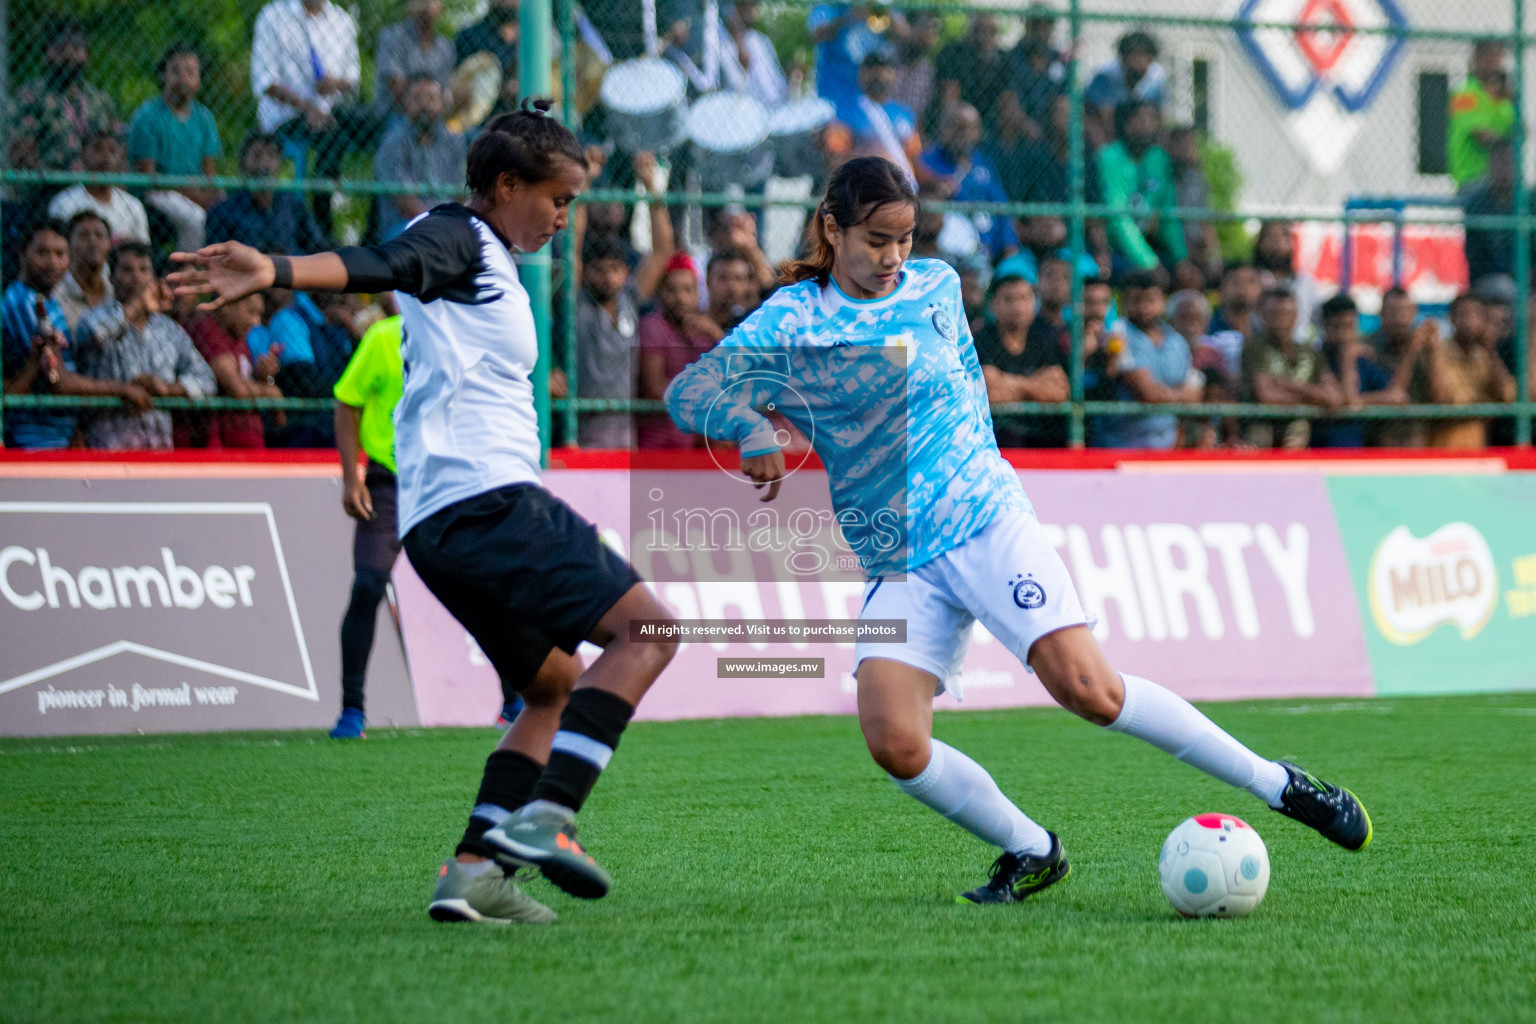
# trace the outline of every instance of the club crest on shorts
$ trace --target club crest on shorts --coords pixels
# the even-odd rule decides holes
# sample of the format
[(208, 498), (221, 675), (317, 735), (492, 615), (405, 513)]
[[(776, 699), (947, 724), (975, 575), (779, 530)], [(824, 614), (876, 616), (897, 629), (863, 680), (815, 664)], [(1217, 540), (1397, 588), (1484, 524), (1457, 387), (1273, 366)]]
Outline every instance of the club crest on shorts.
[(1019, 574), (1012, 578), (1009, 582), (1015, 604), (1022, 609), (1031, 610), (1037, 609), (1043, 606), (1046, 600), (1046, 594), (1042, 586), (1027, 574)]
[(934, 308), (930, 318), (934, 328), (943, 339), (951, 342), (955, 340), (957, 336), (955, 324), (948, 314), (942, 308)]

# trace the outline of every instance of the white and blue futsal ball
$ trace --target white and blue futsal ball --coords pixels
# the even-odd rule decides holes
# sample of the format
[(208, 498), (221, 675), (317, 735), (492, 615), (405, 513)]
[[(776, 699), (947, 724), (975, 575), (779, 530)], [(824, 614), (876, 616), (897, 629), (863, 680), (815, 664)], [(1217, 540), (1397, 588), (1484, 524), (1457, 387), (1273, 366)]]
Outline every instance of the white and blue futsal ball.
[(1254, 911), (1266, 893), (1270, 872), (1267, 851), (1257, 832), (1247, 823), (1232, 815), (1209, 813), (1185, 819), (1167, 836), (1158, 861), (1162, 890), (1175, 909), (1186, 917), (1242, 917)]

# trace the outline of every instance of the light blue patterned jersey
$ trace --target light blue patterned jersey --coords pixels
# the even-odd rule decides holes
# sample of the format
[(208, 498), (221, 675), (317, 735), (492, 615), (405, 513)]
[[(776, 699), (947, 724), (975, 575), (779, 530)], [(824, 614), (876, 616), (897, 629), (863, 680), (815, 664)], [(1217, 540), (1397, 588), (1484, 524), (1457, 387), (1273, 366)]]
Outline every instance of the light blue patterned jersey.
[[(776, 451), (775, 429), (761, 410), (774, 409), (809, 437), (828, 471), (832, 502), (845, 537), (870, 577), (912, 570), (963, 543), (1003, 511), (1031, 510), (1017, 476), (997, 450), (983, 378), (964, 313), (958, 274), (941, 260), (921, 259), (908, 262), (896, 291), (880, 300), (851, 300), (834, 285), (805, 281), (780, 289), (718, 345), (675, 378), (664, 395), (670, 415), (685, 430), (737, 443), (746, 456)], [(903, 526), (900, 543), (892, 543), (891, 519)]]

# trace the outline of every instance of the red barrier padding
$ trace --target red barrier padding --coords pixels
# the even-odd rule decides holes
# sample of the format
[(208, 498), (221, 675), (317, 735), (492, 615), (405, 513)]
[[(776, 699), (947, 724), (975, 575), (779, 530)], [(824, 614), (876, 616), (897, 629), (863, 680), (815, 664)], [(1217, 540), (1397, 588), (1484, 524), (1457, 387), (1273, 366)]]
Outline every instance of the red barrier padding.
[[(1003, 457), (1016, 468), (1034, 470), (1110, 470), (1137, 463), (1296, 463), (1422, 460), (1478, 460), (1503, 459), (1509, 469), (1536, 469), (1536, 448), (1493, 448), (1477, 450), (1367, 448), (1363, 449), (1323, 449), (1292, 451), (1266, 450), (1177, 450), (1165, 451), (1101, 449), (1002, 449)], [(737, 461), (728, 452), (717, 455), (705, 450), (645, 450), (637, 451), (558, 448), (550, 450), (550, 467), (569, 469), (707, 469), (719, 464), (731, 468)], [(816, 468), (820, 464), (813, 456), (808, 465)]]
[[(1003, 449), (1003, 455), (1015, 468), (1037, 470), (1115, 469), (1134, 463), (1300, 463), (1423, 460), (1477, 460), (1502, 459), (1511, 470), (1536, 470), (1536, 448), (1493, 448), (1474, 450), (1368, 448), (1364, 449), (1268, 450), (1227, 450)], [(336, 464), (337, 452), (327, 449), (186, 449), (167, 452), (64, 450), (29, 452), (0, 448), (0, 463), (130, 463), (290, 465)], [(720, 465), (734, 467), (736, 460), (730, 451), (715, 454), (703, 449), (679, 450), (615, 450), (560, 448), (550, 450), (550, 469), (708, 469)], [(813, 454), (805, 464), (812, 469), (821, 466)]]
[(29, 463), (112, 462), (116, 463), (243, 464), (337, 464), (338, 456), (334, 449), (179, 449), (171, 451), (99, 451), (83, 449), (69, 449), (32, 452), (0, 447), (0, 462)]

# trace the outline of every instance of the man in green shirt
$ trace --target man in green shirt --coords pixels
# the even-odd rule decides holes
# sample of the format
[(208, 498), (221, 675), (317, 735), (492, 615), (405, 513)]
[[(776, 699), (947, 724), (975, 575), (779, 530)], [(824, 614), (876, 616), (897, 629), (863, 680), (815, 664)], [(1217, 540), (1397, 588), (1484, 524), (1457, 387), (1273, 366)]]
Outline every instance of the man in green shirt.
[[(187, 42), (172, 43), (156, 66), (162, 94), (141, 104), (130, 122), (128, 157), (135, 172), (188, 176), (216, 174), (216, 159), (223, 154), (215, 120), (210, 110), (195, 99), (201, 87), (200, 54)], [(205, 188), (151, 190), (144, 198), (175, 225), (179, 249), (192, 252), (204, 245), (207, 210), (223, 198), (217, 189)]]
[[(366, 669), (374, 638), (378, 606), (383, 599), (401, 544), (397, 534), (393, 412), (403, 390), (401, 317), (396, 315), (376, 323), (364, 335), (347, 367), (335, 386), (335, 433), (342, 466), (343, 508), (357, 522), (354, 539), (354, 578), (350, 601), (341, 626), (342, 676), (342, 713), (330, 736), (339, 739), (364, 737), (364, 688)], [(360, 463), (359, 450), (368, 457), (366, 468)]]
[(1510, 139), (1515, 119), (1514, 107), (1509, 95), (1504, 43), (1494, 40), (1485, 40), (1475, 45), (1468, 79), (1452, 96), (1450, 102), (1447, 158), (1449, 171), (1458, 189), (1482, 177), (1487, 171), (1490, 150), (1498, 143)]
[(1111, 207), (1127, 207), (1128, 211), (1108, 217), (1107, 230), (1112, 250), (1113, 276), (1120, 278), (1136, 272), (1155, 271), (1161, 266), (1171, 269), (1188, 258), (1182, 223), (1166, 214), (1176, 206), (1176, 176), (1170, 156), (1156, 142), (1161, 130), (1161, 114), (1156, 104), (1143, 100), (1132, 100), (1115, 108), (1116, 141), (1100, 149), (1095, 160), (1104, 204)]

